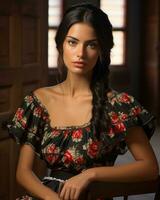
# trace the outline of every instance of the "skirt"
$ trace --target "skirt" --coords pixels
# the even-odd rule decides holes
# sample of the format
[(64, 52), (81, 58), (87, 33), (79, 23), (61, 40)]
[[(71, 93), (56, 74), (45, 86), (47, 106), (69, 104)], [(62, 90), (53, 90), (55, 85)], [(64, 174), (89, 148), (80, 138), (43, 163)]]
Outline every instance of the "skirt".
[[(45, 177), (42, 179), (42, 183), (46, 186), (50, 188), (54, 191), (58, 193), (62, 188), (63, 187), (64, 181), (76, 175), (76, 174), (64, 171), (55, 171), (49, 176)], [(31, 196), (28, 194), (25, 195), (21, 197), (16, 198), (16, 200), (40, 200), (35, 197)], [(99, 198), (96, 200), (114, 200), (111, 198)]]

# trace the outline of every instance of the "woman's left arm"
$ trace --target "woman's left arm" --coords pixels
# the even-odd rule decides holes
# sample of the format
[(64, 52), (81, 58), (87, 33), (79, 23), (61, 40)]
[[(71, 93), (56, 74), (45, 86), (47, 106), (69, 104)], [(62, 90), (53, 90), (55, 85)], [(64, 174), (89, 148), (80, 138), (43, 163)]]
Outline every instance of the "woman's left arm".
[(147, 137), (144, 131), (141, 127), (133, 127), (128, 130), (129, 132), (126, 138), (126, 142), (129, 149), (135, 160), (131, 163), (127, 164), (117, 165), (109, 167), (102, 167), (89, 169), (85, 171), (86, 174), (90, 174), (92, 178), (92, 180), (103, 181), (130, 182), (137, 181), (150, 180), (155, 179), (158, 177), (159, 169), (157, 161), (155, 155)]
[(67, 180), (63, 187), (61, 192), (60, 193), (60, 199), (78, 199), (79, 196), (82, 190), (87, 187), (88, 184), (93, 181), (99, 181), (126, 182), (130, 182), (147, 180), (156, 179), (158, 176), (159, 170), (157, 161), (155, 155), (147, 137), (144, 132), (142, 128), (138, 127), (133, 127), (129, 129), (128, 137), (127, 135), (126, 140), (127, 145), (135, 160), (131, 163), (112, 166), (97, 167), (88, 169), (82, 172), (82, 173)]

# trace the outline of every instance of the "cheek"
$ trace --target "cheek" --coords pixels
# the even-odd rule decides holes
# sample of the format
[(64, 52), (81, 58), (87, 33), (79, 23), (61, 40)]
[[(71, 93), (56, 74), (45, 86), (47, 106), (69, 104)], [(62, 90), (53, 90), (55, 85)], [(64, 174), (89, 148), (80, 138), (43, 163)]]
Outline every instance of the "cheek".
[(90, 62), (92, 65), (95, 65), (97, 62), (99, 55), (100, 54), (96, 53), (94, 54), (93, 54), (89, 56)]
[(70, 52), (66, 47), (65, 45), (63, 48), (63, 59), (65, 64), (67, 64), (69, 60), (70, 56)]
[(72, 59), (74, 53), (72, 49), (71, 51), (71, 48), (67, 47), (69, 46), (64, 45), (63, 50), (63, 58), (64, 60), (68, 60), (68, 61)]

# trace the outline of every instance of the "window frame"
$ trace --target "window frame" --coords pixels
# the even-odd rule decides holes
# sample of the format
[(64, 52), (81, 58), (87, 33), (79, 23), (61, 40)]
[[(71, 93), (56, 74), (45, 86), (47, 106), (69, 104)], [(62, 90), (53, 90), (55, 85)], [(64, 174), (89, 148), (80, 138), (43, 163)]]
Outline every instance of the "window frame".
[[(124, 26), (122, 27), (114, 27), (113, 25), (112, 31), (114, 32), (118, 31), (122, 31), (124, 35), (124, 40), (123, 45), (124, 43), (123, 50), (124, 50), (123, 53), (123, 64), (110, 64), (110, 66), (114, 67), (112, 68), (122, 67), (126, 68), (128, 65), (128, 60), (127, 49), (128, 33), (128, 0), (125, 0), (124, 15)], [(101, 7), (101, 0), (100, 1), (100, 9)]]
[[(61, 13), (60, 18), (60, 22), (61, 20), (63, 15), (64, 7), (64, 1), (62, 0), (58, 0), (61, 1), (61, 8), (60, 8), (61, 10), (60, 15)], [(57, 30), (59, 25), (55, 26), (50, 26), (48, 22), (48, 33), (49, 35), (49, 30), (55, 30), (56, 31)], [(49, 67), (49, 61), (48, 64), (48, 69), (53, 71), (55, 70), (52, 70), (57, 68), (57, 66)], [(49, 9), (49, 0), (48, 1), (48, 11)], [(48, 45), (49, 43), (49, 38), (48, 40)], [(49, 45), (48, 47), (48, 52), (49, 50)], [(49, 59), (49, 54), (48, 56), (48, 61)], [(48, 16), (49, 18), (49, 13)]]

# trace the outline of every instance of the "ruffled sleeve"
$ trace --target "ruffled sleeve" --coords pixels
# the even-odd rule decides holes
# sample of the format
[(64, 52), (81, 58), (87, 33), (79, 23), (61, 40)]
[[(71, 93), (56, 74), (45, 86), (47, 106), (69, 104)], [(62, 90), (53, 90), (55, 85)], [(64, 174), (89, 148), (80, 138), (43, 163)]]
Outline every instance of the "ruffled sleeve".
[(18, 144), (27, 144), (31, 145), (35, 152), (40, 156), (41, 156), (41, 143), (43, 135), (44, 124), (45, 120), (46, 117), (42, 107), (36, 101), (32, 95), (33, 94), (30, 94), (25, 97), (22, 103), (21, 107), (18, 108), (12, 121), (7, 125), (9, 132), (10, 136), (15, 139)]
[(139, 126), (143, 128), (148, 138), (150, 139), (153, 134), (155, 130), (155, 125), (154, 121), (155, 117), (148, 111), (132, 96), (126, 93), (116, 93), (110, 98), (110, 102), (111, 106), (109, 113), (111, 124), (111, 126), (108, 135), (110, 136), (111, 142), (119, 151), (119, 153), (123, 153), (122, 154), (126, 152), (127, 148), (125, 141), (126, 136), (130, 133), (128, 131), (130, 127)]

